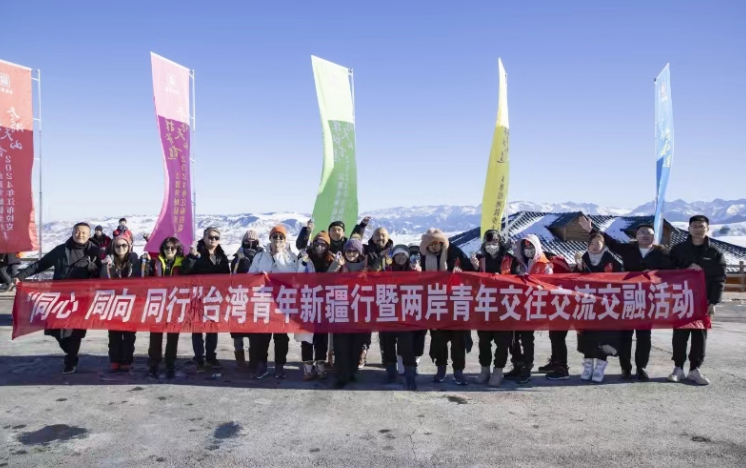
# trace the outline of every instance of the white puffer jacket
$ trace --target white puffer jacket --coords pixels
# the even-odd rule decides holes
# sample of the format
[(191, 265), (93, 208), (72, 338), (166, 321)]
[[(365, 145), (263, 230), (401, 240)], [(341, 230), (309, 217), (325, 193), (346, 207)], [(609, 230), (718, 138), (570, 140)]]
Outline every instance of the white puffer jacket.
[(271, 255), (270, 246), (267, 246), (264, 251), (258, 253), (255, 257), (248, 273), (298, 273), (298, 256), (289, 250), (285, 250)]

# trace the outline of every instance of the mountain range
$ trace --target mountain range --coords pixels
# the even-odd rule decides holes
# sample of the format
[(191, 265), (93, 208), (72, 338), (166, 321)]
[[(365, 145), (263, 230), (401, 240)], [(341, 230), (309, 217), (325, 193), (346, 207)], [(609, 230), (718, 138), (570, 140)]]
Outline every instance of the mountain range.
[[(373, 229), (380, 226), (387, 227), (397, 243), (408, 243), (420, 241), (421, 234), (431, 227), (438, 227), (451, 236), (479, 226), (482, 206), (422, 206), (417, 207), (400, 207), (369, 211), (360, 215), (373, 218), (366, 234), (370, 235)], [(198, 234), (209, 225), (221, 229), (222, 243), (230, 254), (237, 249), (246, 230), (253, 229), (259, 232), (262, 242), (266, 242), (270, 228), (279, 223), (286, 225), (292, 242), (309, 218), (310, 214), (287, 212), (280, 213), (220, 215), (197, 215)], [(717, 199), (710, 202), (687, 203), (679, 199), (666, 204), (666, 218), (673, 223), (684, 223), (694, 214), (704, 214), (711, 218), (713, 237), (726, 236), (730, 240), (746, 235), (746, 199), (728, 201)], [(648, 203), (633, 209), (603, 207), (595, 204), (569, 202), (556, 204), (545, 204), (523, 201), (509, 203), (508, 213), (520, 211), (553, 212), (581, 212), (598, 215), (651, 215), (654, 210), (654, 203)], [(43, 233), (44, 251), (49, 251), (52, 247), (65, 241), (70, 236), (71, 222), (56, 221), (44, 224)], [(146, 216), (127, 216), (129, 227), (136, 236), (136, 249), (141, 251), (144, 246), (142, 234), (151, 233), (157, 217), (152, 215)], [(116, 226), (120, 215), (109, 218), (88, 220), (92, 226), (100, 225), (110, 234)], [(353, 228), (348, 225), (348, 233)]]

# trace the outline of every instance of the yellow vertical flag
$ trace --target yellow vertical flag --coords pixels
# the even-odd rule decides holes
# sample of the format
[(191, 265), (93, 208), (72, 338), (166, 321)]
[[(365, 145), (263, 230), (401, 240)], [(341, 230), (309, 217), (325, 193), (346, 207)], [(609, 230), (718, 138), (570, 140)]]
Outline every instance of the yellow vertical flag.
[(509, 175), (509, 130), (507, 92), (507, 74), (500, 59), (498, 59), (499, 79), (498, 108), (496, 126), (494, 131), (487, 172), (482, 205), (481, 228), (482, 237), (488, 229), (501, 230), (501, 222), (507, 202)]

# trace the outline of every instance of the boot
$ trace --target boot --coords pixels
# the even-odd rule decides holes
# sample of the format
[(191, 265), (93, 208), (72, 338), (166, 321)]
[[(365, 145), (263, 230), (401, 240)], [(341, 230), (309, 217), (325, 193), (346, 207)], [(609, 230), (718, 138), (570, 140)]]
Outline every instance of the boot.
[(602, 383), (604, 379), (605, 372), (608, 362), (596, 359), (595, 366), (592, 377), (592, 381), (596, 383)]
[(501, 369), (495, 368), (489, 381), (488, 386), (491, 387), (500, 387), (503, 379), (503, 370)]
[(490, 379), (490, 367), (488, 366), (483, 366), (482, 368), (481, 366), (481, 371), (480, 375), (475, 379), (476, 383), (481, 384), (486, 384)]
[(303, 380), (305, 381), (309, 381), (313, 380), (316, 376), (313, 361), (305, 361), (303, 364)]
[(594, 373), (594, 363), (593, 359), (587, 358), (583, 360), (583, 370), (581, 374), (581, 380), (586, 381), (590, 381)]
[(386, 368), (386, 372), (387, 376), (386, 383), (388, 384), (392, 384), (397, 382), (398, 378), (398, 374), (396, 365), (387, 365)]
[(318, 379), (322, 380), (326, 379), (327, 375), (327, 372), (325, 366), (325, 362), (322, 360), (318, 361), (316, 361), (316, 372)]
[(246, 367), (245, 353), (242, 349), (241, 351), (234, 351), (234, 354), (236, 363), (238, 370), (244, 370)]
[(274, 378), (279, 380), (283, 380), (287, 377), (286, 376), (284, 369), (284, 364), (275, 364), (275, 367)]
[(405, 367), (405, 386), (408, 391), (417, 391), (416, 376), (416, 367), (412, 366)]
[(453, 374), (453, 380), (456, 385), (463, 386), (467, 386), (468, 382), (465, 377), (463, 373), (463, 370), (458, 370), (454, 369)]
[(446, 376), (447, 367), (445, 366), (437, 366), (437, 372), (433, 379), (434, 384), (435, 383), (441, 383), (445, 380)]

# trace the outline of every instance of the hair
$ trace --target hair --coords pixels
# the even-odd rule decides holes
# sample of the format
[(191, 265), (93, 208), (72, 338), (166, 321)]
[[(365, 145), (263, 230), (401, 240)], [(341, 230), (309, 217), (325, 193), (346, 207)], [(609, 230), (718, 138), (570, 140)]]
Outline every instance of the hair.
[(119, 218), (119, 223), (125, 222), (126, 224), (127, 220), (126, 218), (121, 218), (120, 220)]
[(605, 239), (602, 233), (597, 231), (590, 233), (588, 241), (590, 245), (590, 243), (595, 239), (598, 238), (600, 238), (603, 243), (605, 244)]
[(208, 236), (210, 232), (216, 232), (219, 237), (221, 234), (218, 228), (212, 226), (207, 228), (203, 231), (203, 237), (206, 236)]
[(73, 231), (80, 227), (87, 227), (89, 230), (90, 232), (91, 228), (90, 225), (88, 223), (84, 222), (78, 222), (80, 223), (76, 223), (73, 227)]
[(646, 223), (639, 225), (637, 228), (638, 231), (643, 228), (648, 228), (652, 230), (655, 234), (655, 229), (654, 225)]
[(165, 257), (165, 248), (169, 243), (176, 246), (176, 256), (184, 256), (183, 246), (179, 239), (175, 237), (168, 237), (162, 242), (159, 251), (160, 254)]
[(692, 216), (689, 220), (689, 223), (690, 227), (693, 223), (697, 222), (701, 222), (707, 224), (709, 227), (710, 223), (710, 222), (708, 217), (704, 215), (694, 215), (696, 216)]

